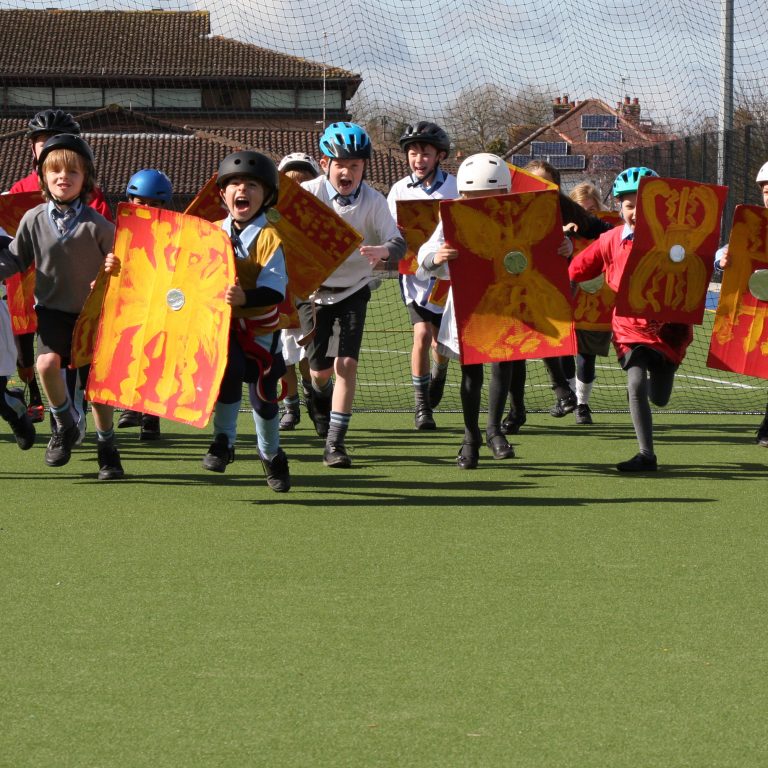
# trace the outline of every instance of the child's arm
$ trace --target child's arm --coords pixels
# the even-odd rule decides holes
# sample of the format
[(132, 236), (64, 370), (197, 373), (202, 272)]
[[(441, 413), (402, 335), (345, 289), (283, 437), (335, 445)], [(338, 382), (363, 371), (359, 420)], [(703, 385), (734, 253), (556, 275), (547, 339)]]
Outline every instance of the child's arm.
[(22, 226), (24, 218), (19, 226), (16, 239), (10, 239), (6, 232), (2, 230), (4, 237), (0, 238), (0, 279), (5, 279), (19, 273), (25, 272), (34, 261), (34, 257), (29, 238), (27, 228)]
[(606, 266), (603, 253), (602, 244), (603, 239), (602, 237), (592, 243), (572, 260), (569, 265), (569, 277), (572, 282), (583, 282), (597, 277), (604, 271)]
[(284, 297), (279, 291), (265, 286), (259, 287), (245, 291), (239, 284), (237, 279), (235, 285), (228, 286), (225, 293), (225, 302), (231, 306), (249, 308), (270, 306), (281, 302)]
[(368, 261), (372, 268), (384, 260), (391, 269), (406, 253), (406, 243), (397, 226), (396, 222), (385, 198), (376, 191), (372, 217), (372, 227), (370, 231), (374, 232), (380, 244), (376, 245), (365, 244), (360, 247), (360, 252)]
[(730, 265), (730, 261), (728, 248), (728, 244), (727, 244), (717, 250), (715, 257), (714, 265), (717, 270), (721, 271), (725, 269)]

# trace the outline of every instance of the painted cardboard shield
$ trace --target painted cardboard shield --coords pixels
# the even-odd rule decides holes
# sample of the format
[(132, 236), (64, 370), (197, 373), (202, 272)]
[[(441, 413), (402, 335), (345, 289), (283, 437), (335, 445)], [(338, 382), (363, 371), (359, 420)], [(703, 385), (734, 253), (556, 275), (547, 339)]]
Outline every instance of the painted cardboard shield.
[(406, 253), (397, 266), (400, 274), (414, 274), (418, 266), (417, 258), (418, 250), (429, 238), (435, 230), (439, 221), (439, 199), (401, 200), (396, 201), (397, 215), (397, 222), (406, 241)]
[(226, 210), (223, 206), (217, 183), (217, 174), (213, 174), (184, 211), (186, 215), (194, 215), (207, 221), (214, 222), (222, 220), (226, 217)]
[(121, 262), (120, 273), (109, 278), (87, 388), (88, 400), (141, 411), (199, 427), (207, 425), (226, 365), (230, 310), (224, 299), (227, 286), (235, 282), (234, 258), (229, 237), (221, 228), (194, 216), (124, 203), (118, 207), (115, 252)]
[[(584, 330), (607, 331), (611, 330), (611, 322), (616, 294), (606, 283), (603, 274), (599, 278), (575, 285), (574, 297), (574, 322), (577, 329)], [(596, 211), (591, 214), (616, 226), (622, 222), (619, 214), (613, 211)], [(587, 247), (592, 241), (577, 235), (572, 237), (572, 242), (574, 247), (573, 258)]]
[(548, 190), (557, 190), (558, 186), (524, 169), (508, 163), (507, 164), (512, 174), (511, 187), (511, 192), (528, 192)]
[(730, 265), (724, 270), (720, 298), (715, 318), (707, 362), (709, 367), (768, 379), (768, 259), (768, 209), (758, 206), (736, 206), (729, 242)]
[(267, 211), (267, 218), (275, 227), (281, 238), (286, 261), (290, 289), (294, 296), (304, 300), (319, 287), (324, 281), (362, 242), (363, 237), (328, 206), (286, 175), (281, 173), (278, 203)]
[(99, 272), (75, 324), (72, 339), (70, 363), (70, 368), (78, 368), (92, 362), (94, 350), (105, 293), (110, 279), (102, 267)]
[[(37, 325), (37, 318), (34, 307), (35, 269), (34, 264), (22, 274), (16, 274), (6, 280), (8, 307), (11, 317), (13, 335), (18, 335), (35, 332)], [(22, 217), (27, 211), (43, 202), (43, 198), (40, 192), (25, 192), (13, 194), (0, 195), (0, 226), (10, 235), (15, 235)]]
[(459, 257), (449, 263), (462, 363), (469, 364), (566, 355), (576, 351), (566, 259), (555, 254), (563, 238), (557, 191), (545, 191), (442, 202), (440, 206), (446, 241), (459, 251)]
[(713, 268), (713, 255), (719, 245), (720, 225), (728, 188), (683, 180), (643, 177), (640, 183), (637, 199), (636, 223), (633, 244), (617, 293), (616, 312), (620, 315), (664, 322), (700, 324), (703, 319), (707, 291)]

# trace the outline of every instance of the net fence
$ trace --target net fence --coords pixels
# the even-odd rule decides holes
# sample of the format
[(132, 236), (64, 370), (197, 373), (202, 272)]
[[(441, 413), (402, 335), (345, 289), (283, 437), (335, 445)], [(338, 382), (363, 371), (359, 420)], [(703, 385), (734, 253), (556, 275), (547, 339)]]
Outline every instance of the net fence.
[[(727, 147), (725, 172), (730, 186), (724, 233), (736, 203), (761, 203), (753, 178), (768, 155), (768, 90), (764, 64), (768, 42), (768, 17), (757, 3), (733, 2), (733, 130), (717, 133), (723, 3), (704, 0), (651, 0), (635, 6), (592, 0), (451, 0), (371, 0), (359, 3), (230, 0), (226, 2), (46, 0), (0, 0), (0, 28), (5, 42), (0, 57), (0, 180), (5, 188), (32, 169), (22, 127), (36, 110), (56, 105), (76, 115), (96, 153), (101, 185), (112, 207), (122, 198), (130, 173), (147, 166), (165, 170), (175, 183), (174, 207), (182, 210), (228, 152), (243, 147), (262, 150), (276, 159), (294, 150), (317, 154), (317, 137), (326, 123), (350, 117), (368, 128), (376, 149), (368, 178), (382, 193), (407, 171), (396, 141), (405, 125), (423, 119), (436, 120), (450, 132), (453, 142), (450, 168), (475, 151), (494, 151), (514, 160), (545, 156), (562, 170), (564, 189), (589, 179), (605, 194), (620, 167), (645, 163), (664, 175), (710, 181), (718, 179), (719, 147)], [(411, 328), (393, 276), (385, 276), (370, 305), (355, 407), (373, 410), (410, 409), (412, 401), (410, 371)], [(708, 369), (705, 362), (713, 314), (709, 311), (680, 372), (672, 405), (683, 411), (753, 412), (765, 407), (765, 382)], [(598, 382), (591, 400), (596, 410), (626, 409), (623, 375), (612, 356), (598, 359)], [(528, 407), (547, 409), (553, 398), (541, 362), (528, 365)], [(453, 369), (443, 407), (458, 410), (458, 371)], [(566, 120), (581, 109), (577, 136)], [(715, 306), (719, 286), (712, 284), (708, 306)]]

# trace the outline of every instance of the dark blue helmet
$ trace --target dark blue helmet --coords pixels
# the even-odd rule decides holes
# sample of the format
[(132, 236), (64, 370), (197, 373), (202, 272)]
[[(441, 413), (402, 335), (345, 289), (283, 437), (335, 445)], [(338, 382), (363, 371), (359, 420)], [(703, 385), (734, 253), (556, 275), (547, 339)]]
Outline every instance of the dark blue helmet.
[(170, 202), (172, 194), (172, 184), (169, 178), (165, 174), (158, 170), (152, 169), (144, 169), (137, 172), (130, 178), (126, 190), (127, 197), (139, 197), (147, 199), (158, 200), (166, 203)]

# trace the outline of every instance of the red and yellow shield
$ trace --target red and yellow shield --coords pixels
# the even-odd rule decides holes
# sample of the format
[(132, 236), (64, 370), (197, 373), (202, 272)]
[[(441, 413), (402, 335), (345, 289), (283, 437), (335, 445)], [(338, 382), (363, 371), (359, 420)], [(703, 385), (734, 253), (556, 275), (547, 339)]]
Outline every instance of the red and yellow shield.
[(729, 242), (730, 264), (724, 272), (719, 304), (716, 313), (707, 362), (709, 367), (768, 379), (768, 208), (742, 205), (736, 207)]
[[(37, 318), (34, 307), (35, 269), (34, 264), (22, 274), (16, 274), (6, 280), (8, 307), (11, 317), (13, 334), (18, 335), (35, 332), (37, 325)], [(0, 195), (0, 226), (10, 235), (15, 235), (19, 224), (23, 216), (27, 211), (43, 202), (43, 198), (40, 192), (24, 192), (14, 194)]]
[(443, 202), (440, 206), (446, 241), (459, 251), (459, 257), (450, 263), (451, 281), (459, 335), (461, 360), (466, 364), (567, 355), (575, 353), (571, 300), (566, 260), (555, 253), (563, 238), (559, 207), (558, 192), (554, 190)]
[(406, 242), (406, 253), (397, 266), (400, 274), (414, 274), (418, 267), (417, 255), (420, 248), (429, 238), (435, 230), (439, 221), (439, 199), (421, 200), (396, 200), (397, 222)]
[(642, 177), (638, 191), (636, 221), (633, 244), (623, 273), (616, 300), (616, 313), (623, 316), (638, 317), (663, 322), (698, 324), (702, 322), (708, 287), (713, 268), (713, 255), (719, 245), (720, 225), (727, 188), (683, 180)]
[(222, 201), (217, 183), (217, 174), (214, 174), (205, 184), (185, 210), (184, 213), (188, 215), (194, 215), (207, 221), (214, 222), (223, 219), (226, 215), (226, 211)]
[(123, 203), (118, 207), (115, 253), (121, 261), (120, 274), (109, 277), (87, 390), (88, 400), (132, 409), (200, 427), (207, 425), (226, 365), (230, 310), (224, 299), (227, 286), (234, 283), (235, 275), (231, 242), (221, 228), (194, 216)]

